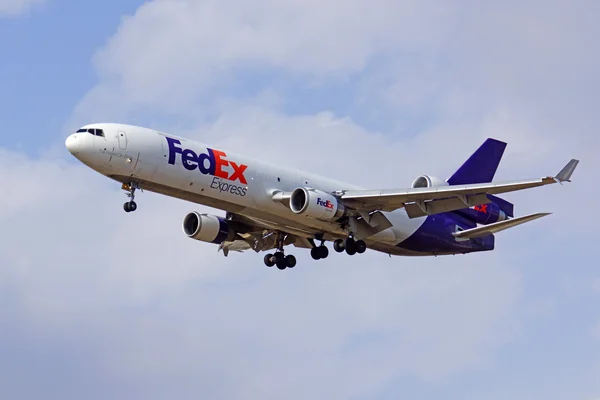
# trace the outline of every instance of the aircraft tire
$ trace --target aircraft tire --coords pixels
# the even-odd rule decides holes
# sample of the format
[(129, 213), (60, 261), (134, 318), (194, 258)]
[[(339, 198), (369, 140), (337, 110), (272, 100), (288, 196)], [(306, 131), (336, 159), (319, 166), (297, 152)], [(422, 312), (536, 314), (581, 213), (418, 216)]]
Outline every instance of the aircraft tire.
[(342, 239), (338, 239), (334, 241), (333, 246), (334, 250), (339, 253), (342, 253), (345, 249), (344, 245), (344, 241)]
[(328, 257), (329, 253), (329, 251), (327, 247), (323, 245), (323, 246), (318, 247), (319, 258), (322, 259), (324, 259)]
[(351, 238), (347, 238), (345, 242), (345, 248), (346, 252), (348, 255), (352, 255), (356, 254), (357, 249), (356, 248), (356, 243), (353, 238), (349, 237)]
[(357, 241), (355, 246), (356, 248), (356, 252), (360, 254), (364, 253), (365, 252), (367, 248), (366, 243), (362, 240), (358, 240), (360, 241)]
[(321, 252), (319, 251), (319, 247), (313, 247), (311, 250), (311, 256), (314, 260), (318, 260), (321, 259)]
[(268, 253), (270, 254), (265, 255), (264, 260), (265, 265), (268, 267), (273, 267), (275, 264), (274, 258), (272, 254)]
[(297, 262), (295, 257), (292, 255), (288, 255), (287, 257), (286, 255), (285, 261), (288, 268), (293, 268), (295, 267)]
[(124, 203), (123, 207), (124, 211), (128, 213), (132, 211), (130, 210), (129, 206), (129, 202), (125, 202), (127, 203)]
[(286, 260), (284, 254), (281, 252), (277, 252), (273, 257), (273, 258), (275, 261), (275, 265), (276, 265), (278, 269), (282, 270), (286, 268), (287, 266)]

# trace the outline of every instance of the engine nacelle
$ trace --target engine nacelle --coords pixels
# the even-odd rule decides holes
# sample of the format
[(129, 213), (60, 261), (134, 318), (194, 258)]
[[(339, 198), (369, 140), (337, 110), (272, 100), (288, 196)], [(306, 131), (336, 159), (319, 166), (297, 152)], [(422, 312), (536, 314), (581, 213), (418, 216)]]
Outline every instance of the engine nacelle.
[(508, 218), (506, 214), (495, 203), (491, 202), (491, 203), (481, 205), (470, 208), (460, 210), (456, 211), (456, 212), (477, 223), (485, 225), (506, 220)]
[(193, 239), (205, 242), (220, 244), (228, 239), (232, 231), (225, 219), (213, 215), (201, 214), (197, 212), (191, 212), (185, 216), (182, 225), (185, 235)]
[(290, 207), (293, 212), (311, 218), (328, 221), (340, 218), (345, 214), (346, 210), (343, 204), (334, 196), (328, 193), (319, 190), (300, 187), (293, 191), (290, 198)]
[(421, 175), (414, 180), (412, 184), (412, 188), (426, 188), (430, 187), (449, 186), (447, 182), (435, 177), (427, 175)]

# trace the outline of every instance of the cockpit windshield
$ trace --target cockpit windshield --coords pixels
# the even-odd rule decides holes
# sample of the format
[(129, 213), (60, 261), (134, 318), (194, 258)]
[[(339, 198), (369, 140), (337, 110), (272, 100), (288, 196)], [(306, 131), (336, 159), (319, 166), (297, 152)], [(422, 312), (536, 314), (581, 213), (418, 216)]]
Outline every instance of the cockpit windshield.
[(104, 137), (104, 133), (102, 129), (92, 128), (84, 128), (77, 130), (77, 132), (75, 133), (79, 133), (86, 132), (92, 134), (92, 135)]

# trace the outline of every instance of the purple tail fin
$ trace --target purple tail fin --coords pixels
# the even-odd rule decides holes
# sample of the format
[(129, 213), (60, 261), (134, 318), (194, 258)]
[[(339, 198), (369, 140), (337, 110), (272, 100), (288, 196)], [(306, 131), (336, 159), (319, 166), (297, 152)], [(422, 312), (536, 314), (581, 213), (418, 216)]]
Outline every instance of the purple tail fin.
[[(503, 155), (507, 144), (492, 138), (488, 138), (451, 177), (447, 180), (448, 184), (453, 185), (484, 183), (491, 182), (493, 179)], [(491, 201), (495, 203), (504, 213), (511, 217), (514, 215), (514, 205), (505, 200), (492, 195), (488, 195)]]
[(482, 183), (486, 183), (492, 181), (501, 160), (507, 144), (497, 140), (488, 138), (471, 156), (447, 181), (451, 185)]

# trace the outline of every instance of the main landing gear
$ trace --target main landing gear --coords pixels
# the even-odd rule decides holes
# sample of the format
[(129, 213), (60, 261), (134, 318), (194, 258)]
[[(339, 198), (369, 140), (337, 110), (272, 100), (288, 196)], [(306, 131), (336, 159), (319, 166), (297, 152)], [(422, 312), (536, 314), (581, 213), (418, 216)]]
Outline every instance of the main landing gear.
[(140, 187), (135, 183), (131, 183), (127, 184), (123, 184), (122, 188), (127, 191), (126, 195), (131, 199), (123, 205), (125, 212), (132, 212), (136, 210), (137, 209), (137, 205), (134, 200), (135, 198), (135, 191)]
[[(276, 265), (278, 269), (283, 270), (287, 268), (294, 268), (296, 265), (296, 258), (292, 255), (285, 255), (283, 248), (283, 241), (280, 237), (277, 242), (277, 251), (273, 254), (269, 253), (264, 256), (264, 262), (267, 267), (272, 267)], [(345, 252), (349, 255), (361, 254), (365, 252), (367, 248), (366, 243), (362, 240), (356, 240), (351, 236), (344, 240), (342, 239), (335, 240), (333, 244), (334, 250), (339, 253)], [(310, 241), (314, 247), (311, 248), (311, 257), (315, 260), (328, 258), (329, 251), (320, 237), (321, 245), (317, 246), (315, 245), (313, 240)]]
[(278, 269), (283, 270), (287, 268), (292, 268), (296, 266), (296, 259), (293, 255), (289, 255), (285, 256), (284, 252), (279, 250), (274, 254), (267, 254), (264, 258), (264, 262), (267, 267), (272, 267), (276, 265)]
[(335, 251), (339, 253), (343, 252), (345, 250), (348, 255), (355, 255), (356, 253), (361, 254), (365, 252), (367, 247), (365, 242), (362, 240), (355, 241), (355, 239), (351, 236), (344, 240), (341, 239), (335, 240), (333, 246)]
[(329, 254), (329, 249), (325, 246), (324, 241), (322, 241), (320, 246), (316, 246), (311, 249), (311, 256), (314, 260), (318, 260), (327, 258)]
[(289, 255), (285, 256), (283, 247), (284, 245), (285, 236), (280, 234), (277, 241), (277, 250), (275, 254), (269, 254), (265, 255), (264, 262), (267, 267), (273, 267), (275, 264), (279, 270), (283, 270), (287, 268), (294, 268), (296, 265), (296, 259), (293, 255)]

